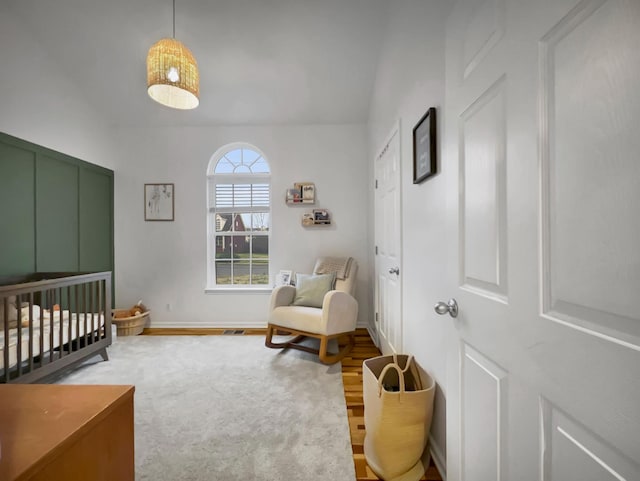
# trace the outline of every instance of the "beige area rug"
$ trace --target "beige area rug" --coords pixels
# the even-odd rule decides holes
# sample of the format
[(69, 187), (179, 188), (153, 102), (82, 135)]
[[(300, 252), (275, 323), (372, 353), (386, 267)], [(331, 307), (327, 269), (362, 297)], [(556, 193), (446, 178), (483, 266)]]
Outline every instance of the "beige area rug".
[(109, 350), (110, 362), (100, 362), (97, 358), (55, 381), (60, 384), (135, 384), (135, 439), (136, 479), (160, 481), (197, 480), (260, 480), (297, 481), (312, 480), (353, 481), (355, 477), (340, 365), (327, 366), (320, 364), (314, 356), (298, 351), (280, 351), (266, 348), (262, 336), (137, 336), (118, 338)]

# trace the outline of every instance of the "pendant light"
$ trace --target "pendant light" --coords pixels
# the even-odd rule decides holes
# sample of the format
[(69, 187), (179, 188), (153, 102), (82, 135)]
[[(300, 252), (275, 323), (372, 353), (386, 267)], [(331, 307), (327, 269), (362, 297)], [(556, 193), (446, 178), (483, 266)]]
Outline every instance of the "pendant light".
[(196, 108), (199, 104), (199, 74), (196, 60), (190, 50), (181, 42), (175, 39), (175, 0), (173, 0), (173, 38), (162, 38), (150, 48), (147, 57), (147, 77), (148, 93), (151, 98), (163, 105), (173, 108), (186, 110)]

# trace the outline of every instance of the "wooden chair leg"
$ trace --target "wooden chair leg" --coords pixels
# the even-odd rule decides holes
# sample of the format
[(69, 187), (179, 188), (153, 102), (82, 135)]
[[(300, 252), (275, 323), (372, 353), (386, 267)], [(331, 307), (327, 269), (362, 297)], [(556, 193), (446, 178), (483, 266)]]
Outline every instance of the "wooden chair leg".
[(333, 364), (343, 359), (352, 349), (355, 344), (355, 333), (349, 333), (348, 336), (349, 340), (347, 344), (334, 354), (327, 352), (328, 338), (322, 336), (320, 345), (319, 354), (320, 361), (325, 364)]
[(267, 330), (265, 341), (265, 346), (272, 348), (275, 347), (272, 343), (272, 339), (274, 327), (269, 324)]
[(271, 348), (281, 348), (293, 347), (292, 344), (296, 344), (300, 342), (307, 337), (303, 335), (297, 335), (296, 337), (285, 342), (277, 343), (272, 341), (273, 334), (281, 334), (286, 331), (284, 331), (280, 328), (278, 328), (269, 324), (267, 330), (265, 341), (265, 346)]
[(318, 353), (320, 360), (324, 363), (326, 363), (324, 359), (331, 358), (331, 354), (327, 352), (328, 348), (328, 338), (324, 336), (323, 336), (321, 337), (320, 338), (320, 345)]

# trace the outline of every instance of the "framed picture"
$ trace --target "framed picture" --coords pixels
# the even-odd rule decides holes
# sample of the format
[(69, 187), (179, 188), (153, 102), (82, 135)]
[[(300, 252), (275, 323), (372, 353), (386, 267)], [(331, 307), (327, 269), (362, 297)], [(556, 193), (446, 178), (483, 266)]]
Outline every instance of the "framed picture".
[(144, 199), (145, 221), (174, 221), (174, 183), (158, 184), (144, 184)]
[(275, 285), (277, 286), (288, 285), (291, 283), (292, 274), (292, 270), (280, 270), (276, 277)]
[(413, 184), (419, 184), (437, 172), (436, 145), (436, 109), (431, 106), (413, 129)]
[(315, 187), (313, 183), (303, 182), (295, 183), (294, 186), (300, 192), (301, 198), (301, 202), (305, 204), (315, 204)]

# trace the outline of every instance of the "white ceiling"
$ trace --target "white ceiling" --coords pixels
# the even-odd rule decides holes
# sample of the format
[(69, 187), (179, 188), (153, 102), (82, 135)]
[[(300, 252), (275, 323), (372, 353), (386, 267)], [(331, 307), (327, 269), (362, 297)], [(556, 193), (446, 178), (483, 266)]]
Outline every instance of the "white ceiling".
[(200, 70), (201, 105), (193, 111), (176, 111), (154, 103), (146, 93), (146, 55), (150, 46), (162, 37), (170, 37), (172, 33), (172, 0), (11, 0), (8, 7), (93, 105), (105, 114), (108, 121), (120, 125), (301, 124), (366, 122), (390, 0), (176, 0), (176, 36), (195, 54)]

